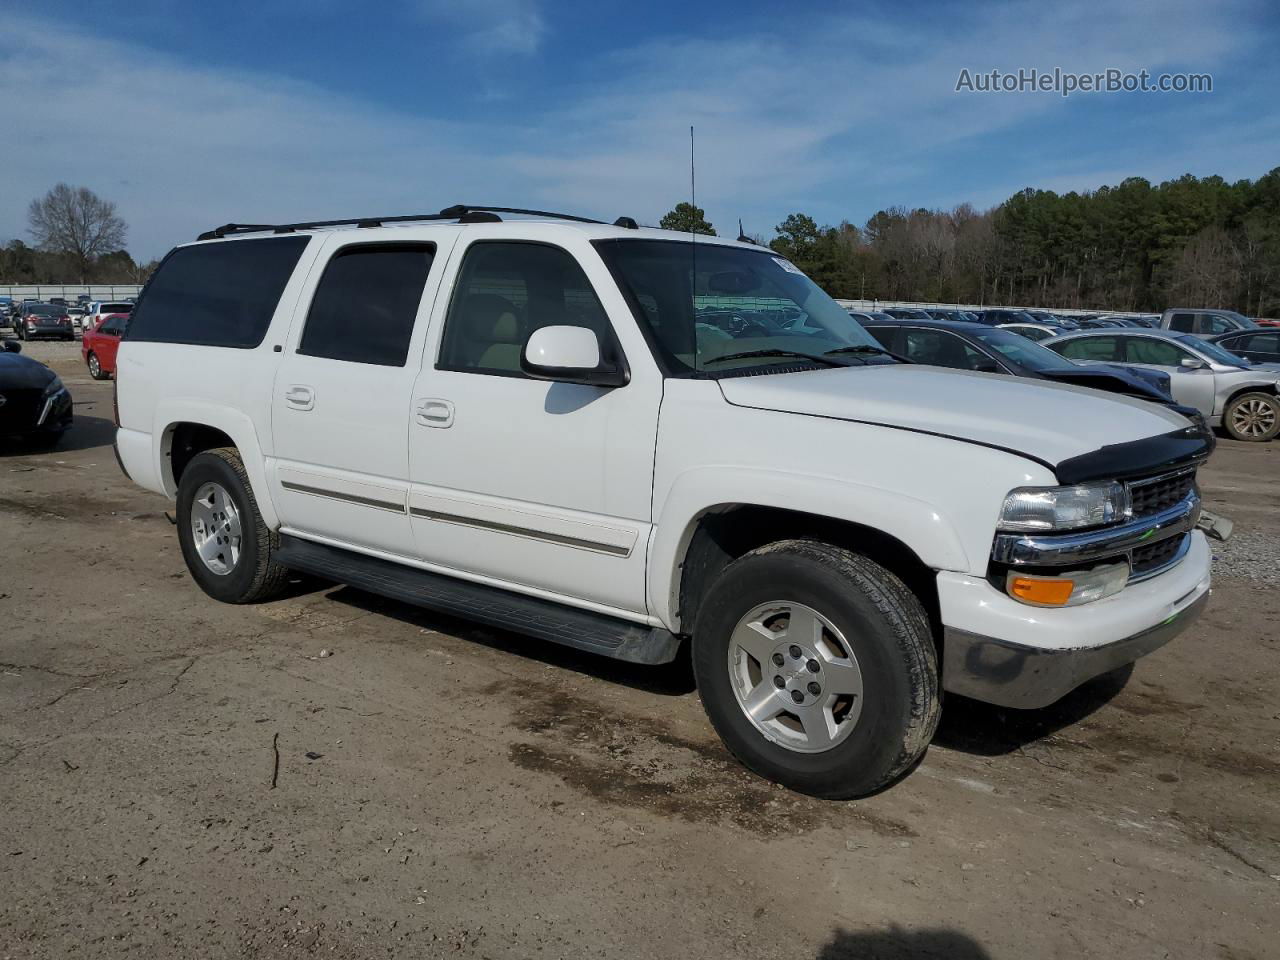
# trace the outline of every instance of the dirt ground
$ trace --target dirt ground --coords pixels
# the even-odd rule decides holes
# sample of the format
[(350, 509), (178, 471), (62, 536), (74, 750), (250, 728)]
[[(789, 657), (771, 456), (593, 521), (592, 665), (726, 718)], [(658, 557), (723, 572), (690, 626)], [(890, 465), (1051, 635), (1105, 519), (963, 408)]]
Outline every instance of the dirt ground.
[(111, 385), (89, 380), (75, 344), (27, 347), (55, 367), (75, 394), (77, 425), (54, 452), (0, 449), (0, 958), (330, 956), (335, 957), (884, 958), (1275, 957), (1280, 880), (1280, 615), (1275, 544), (1280, 542), (1280, 442), (1258, 447), (1224, 441), (1201, 478), (1208, 506), (1233, 518), (1253, 552), (1225, 565), (1207, 613), (1193, 629), (1131, 670), (1097, 680), (1046, 711), (1010, 712), (952, 697), (925, 762), (903, 782), (872, 799), (834, 804), (794, 795), (747, 774), (723, 751), (703, 714), (686, 663), (659, 670), (621, 665), (450, 620), (348, 589), (300, 583), (287, 599), (252, 607), (219, 606), (196, 588), (184, 569), (165, 500), (130, 486), (111, 458)]

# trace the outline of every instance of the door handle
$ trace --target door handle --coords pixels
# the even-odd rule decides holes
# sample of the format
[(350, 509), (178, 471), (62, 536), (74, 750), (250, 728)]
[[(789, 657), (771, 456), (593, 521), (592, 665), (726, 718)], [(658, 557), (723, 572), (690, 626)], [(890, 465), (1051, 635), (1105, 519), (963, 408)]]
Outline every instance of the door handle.
[(454, 417), (454, 405), (450, 401), (439, 399), (423, 399), (418, 402), (415, 413), (415, 419), (421, 425), (440, 428), (446, 428), (452, 425)]
[(285, 392), (285, 400), (290, 407), (300, 410), (311, 410), (314, 406), (314, 391), (309, 386), (301, 385), (290, 385)]

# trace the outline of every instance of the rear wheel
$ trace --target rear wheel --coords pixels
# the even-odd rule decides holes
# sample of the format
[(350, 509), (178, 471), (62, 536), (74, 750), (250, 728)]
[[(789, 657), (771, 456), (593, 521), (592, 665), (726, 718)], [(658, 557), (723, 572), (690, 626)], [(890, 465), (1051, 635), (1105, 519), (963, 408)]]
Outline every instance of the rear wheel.
[(99, 360), (95, 353), (91, 351), (87, 359), (88, 369), (93, 379), (98, 380), (104, 380), (108, 378), (108, 374), (103, 371)]
[(182, 552), (193, 578), (206, 593), (222, 602), (249, 603), (270, 599), (283, 588), (289, 571), (274, 560), (279, 535), (267, 529), (261, 517), (241, 459), (234, 448), (218, 448), (195, 455), (182, 473), (177, 497), (178, 531)]
[(1259, 392), (1249, 392), (1234, 398), (1228, 403), (1224, 411), (1222, 421), (1223, 427), (1233, 439), (1248, 442), (1261, 442), (1273, 439), (1280, 433), (1280, 402), (1275, 395)]
[(909, 769), (923, 754), (937, 725), (940, 708), (937, 661), (928, 619), (919, 600), (894, 574), (864, 556), (817, 541), (794, 540), (765, 546), (734, 561), (712, 586), (699, 612), (693, 640), (693, 667), (706, 712), (728, 748), (751, 770), (800, 792), (831, 798), (860, 797), (886, 786)]

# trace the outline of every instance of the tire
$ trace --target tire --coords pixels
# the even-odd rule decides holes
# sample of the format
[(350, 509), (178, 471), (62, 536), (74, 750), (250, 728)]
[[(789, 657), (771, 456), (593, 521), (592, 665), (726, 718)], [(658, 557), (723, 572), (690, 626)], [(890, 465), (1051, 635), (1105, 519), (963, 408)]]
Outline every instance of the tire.
[[(727, 747), (750, 770), (799, 792), (829, 799), (845, 799), (871, 794), (895, 781), (921, 759), (936, 729), (941, 707), (936, 650), (926, 612), (917, 597), (895, 575), (863, 555), (813, 540), (791, 540), (764, 546), (732, 562), (711, 587), (698, 612), (692, 643), (694, 673), (704, 708)], [(793, 620), (815, 615), (819, 628), (791, 637)], [(750, 719), (744, 701), (754, 698), (764, 722)], [(820, 720), (812, 727), (800, 721), (800, 714)], [(797, 694), (806, 700), (791, 712)], [(777, 679), (785, 677), (786, 687), (777, 690)], [(767, 613), (787, 608), (785, 616)]]
[[(223, 447), (202, 452), (193, 457), (182, 474), (177, 495), (177, 526), (182, 553), (193, 579), (210, 596), (222, 602), (240, 604), (260, 602), (278, 595), (287, 581), (289, 571), (273, 559), (279, 544), (278, 535), (265, 527), (237, 450)], [(214, 506), (206, 499), (196, 500), (213, 490)], [(199, 521), (200, 533), (193, 521)]]
[(1231, 438), (1245, 442), (1263, 442), (1271, 440), (1280, 434), (1280, 400), (1276, 395), (1259, 392), (1247, 392), (1231, 399), (1223, 411), (1222, 426)]
[(94, 352), (90, 350), (87, 360), (88, 369), (92, 378), (96, 380), (105, 380), (110, 377), (102, 368), (99, 360)]

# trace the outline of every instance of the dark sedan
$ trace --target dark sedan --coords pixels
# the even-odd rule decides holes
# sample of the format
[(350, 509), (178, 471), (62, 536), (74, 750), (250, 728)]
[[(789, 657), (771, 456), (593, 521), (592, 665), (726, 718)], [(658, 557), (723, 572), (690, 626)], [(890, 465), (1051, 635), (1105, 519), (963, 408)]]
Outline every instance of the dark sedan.
[(36, 302), (24, 302), (15, 323), (15, 331), (21, 340), (31, 340), (43, 338), (53, 339), (74, 340), (74, 327), (66, 308), (55, 304)]
[(1233, 354), (1257, 363), (1280, 363), (1280, 329), (1266, 329), (1233, 331), (1227, 333), (1207, 338)]
[(1005, 374), (1093, 388), (1159, 403), (1176, 408), (1191, 419), (1200, 420), (1197, 410), (1175, 406), (1171, 396), (1171, 380), (1169, 374), (1117, 364), (1083, 366), (1070, 363), (1054, 352), (1015, 333), (983, 324), (942, 321), (896, 321), (863, 325), (885, 348), (914, 362), (980, 372)]
[(2, 340), (0, 344), (0, 438), (22, 437), (53, 444), (72, 423), (72, 399), (69, 392), (54, 372), (47, 366), (20, 354), (21, 345), (15, 340)]

